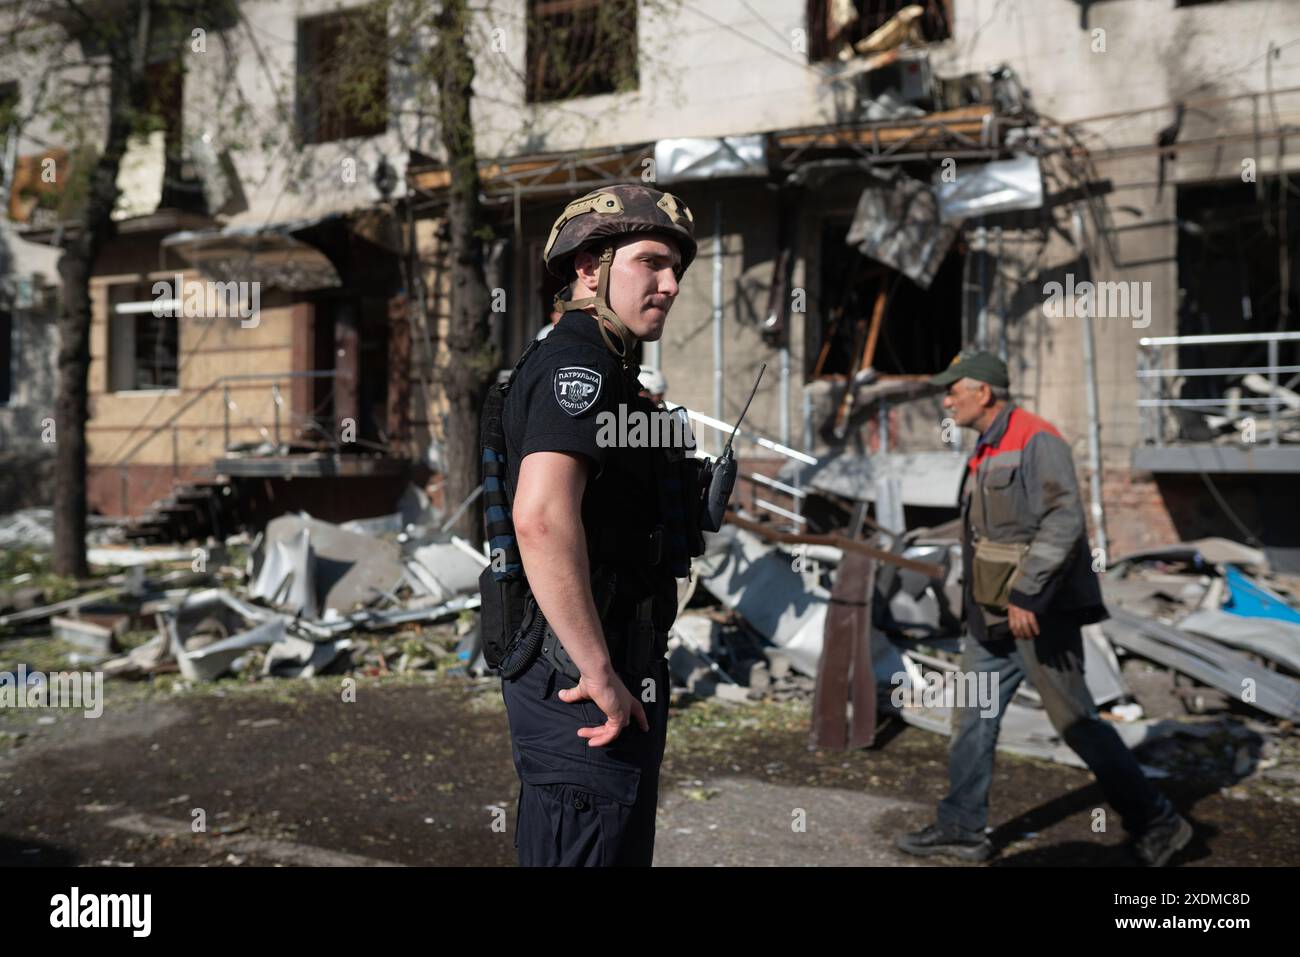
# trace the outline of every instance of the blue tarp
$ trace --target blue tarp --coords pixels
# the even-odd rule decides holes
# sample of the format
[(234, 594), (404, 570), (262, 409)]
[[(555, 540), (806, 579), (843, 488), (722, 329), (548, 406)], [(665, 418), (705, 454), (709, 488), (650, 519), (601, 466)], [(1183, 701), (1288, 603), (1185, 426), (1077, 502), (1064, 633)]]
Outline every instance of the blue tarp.
[(1225, 581), (1228, 587), (1228, 596), (1223, 605), (1223, 610), (1228, 613), (1249, 618), (1268, 618), (1300, 624), (1300, 613), (1280, 596), (1254, 581), (1236, 566), (1230, 564), (1225, 566)]

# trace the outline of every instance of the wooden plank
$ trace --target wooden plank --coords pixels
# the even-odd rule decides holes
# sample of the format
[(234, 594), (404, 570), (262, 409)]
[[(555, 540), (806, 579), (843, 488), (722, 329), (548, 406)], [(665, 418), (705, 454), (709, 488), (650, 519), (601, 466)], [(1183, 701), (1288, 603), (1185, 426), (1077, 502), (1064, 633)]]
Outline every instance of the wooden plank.
[(847, 576), (837, 575), (824, 625), (823, 644), (816, 681), (810, 742), (813, 747), (836, 749), (845, 749), (848, 739), (847, 713), (849, 696), (849, 680), (852, 661), (851, 624), (852, 607), (842, 600), (840, 581), (847, 580)]
[(884, 282), (882, 280), (873, 309), (867, 341), (859, 369), (871, 368), (873, 362), (888, 297)]
[(797, 133), (776, 136), (778, 147), (787, 148), (808, 145), (833, 147), (846, 142), (892, 144), (925, 134), (917, 140), (918, 145), (927, 141), (941, 139), (947, 131), (977, 138), (983, 129), (984, 118), (994, 112), (990, 105), (974, 105), (947, 111), (930, 113), (920, 117), (893, 122), (877, 123), (832, 131)]
[(851, 640), (851, 672), (849, 694), (852, 710), (848, 744), (849, 748), (864, 748), (873, 745), (876, 728), (876, 683), (871, 652), (871, 622), (877, 563), (872, 558), (851, 552), (846, 554), (836, 575), (851, 579), (845, 585), (846, 593), (858, 599), (852, 624)]
[[(875, 560), (856, 552), (847, 552), (837, 570), (826, 616), (822, 654), (819, 664), (813, 715), (812, 742), (814, 746), (837, 749), (868, 746), (875, 738), (875, 681), (871, 666), (870, 637), (871, 590), (874, 586)], [(854, 704), (851, 728), (848, 716), (850, 700)]]

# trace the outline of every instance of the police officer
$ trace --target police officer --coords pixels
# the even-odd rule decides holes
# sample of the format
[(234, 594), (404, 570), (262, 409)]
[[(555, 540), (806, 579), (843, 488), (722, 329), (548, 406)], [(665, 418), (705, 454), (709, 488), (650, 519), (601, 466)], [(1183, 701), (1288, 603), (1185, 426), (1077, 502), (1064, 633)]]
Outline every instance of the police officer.
[(632, 447), (610, 425), (629, 413), (655, 411), (640, 393), (635, 343), (660, 339), (681, 278), (696, 253), (692, 213), (679, 199), (651, 188), (619, 185), (598, 190), (569, 204), (554, 224), (543, 254), (548, 270), (573, 284), (563, 315), (546, 338), (532, 345), (517, 366), (502, 405), (505, 497), (534, 611), (544, 617), (540, 652), (520, 674), (502, 679), (515, 765), (521, 781), (515, 841), (520, 865), (649, 865), (652, 860), (659, 772), (664, 749), (670, 684), (665, 659), (667, 633), (676, 615), (676, 577), (688, 575), (690, 554), (672, 465), (681, 456), (655, 447)]

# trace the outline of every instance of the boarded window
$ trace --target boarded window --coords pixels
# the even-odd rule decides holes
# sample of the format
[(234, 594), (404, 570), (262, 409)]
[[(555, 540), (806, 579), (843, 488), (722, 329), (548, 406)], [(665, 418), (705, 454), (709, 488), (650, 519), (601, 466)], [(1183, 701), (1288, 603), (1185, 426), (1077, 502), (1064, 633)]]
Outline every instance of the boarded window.
[(388, 102), (386, 28), (380, 8), (364, 8), (299, 20), (297, 73), (299, 134), (303, 143), (311, 144), (384, 134), (388, 124)]
[(551, 101), (638, 89), (636, 0), (530, 0), (528, 5), (526, 97), (529, 102)]

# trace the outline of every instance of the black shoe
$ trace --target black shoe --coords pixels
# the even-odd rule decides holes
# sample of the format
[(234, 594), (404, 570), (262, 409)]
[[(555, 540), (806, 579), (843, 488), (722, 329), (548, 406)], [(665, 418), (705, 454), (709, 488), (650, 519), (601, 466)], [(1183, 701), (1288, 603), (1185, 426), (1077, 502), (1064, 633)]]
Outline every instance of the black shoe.
[(916, 832), (900, 834), (895, 837), (895, 846), (904, 852), (917, 856), (945, 855), (976, 862), (986, 861), (992, 857), (993, 847), (987, 837), (960, 832), (936, 823)]
[(1135, 854), (1144, 865), (1154, 867), (1164, 866), (1176, 853), (1186, 847), (1193, 837), (1193, 830), (1189, 822), (1180, 815), (1175, 814), (1171, 820), (1153, 825), (1139, 835), (1132, 844)]

